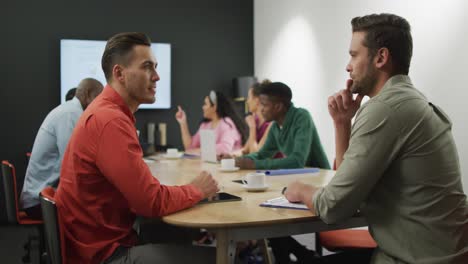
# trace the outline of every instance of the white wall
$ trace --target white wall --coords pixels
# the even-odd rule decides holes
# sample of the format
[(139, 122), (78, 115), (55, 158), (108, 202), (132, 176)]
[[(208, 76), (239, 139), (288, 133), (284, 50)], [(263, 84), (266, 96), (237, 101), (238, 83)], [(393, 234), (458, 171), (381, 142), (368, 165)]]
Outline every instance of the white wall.
[(327, 97), (336, 91), (343, 88), (348, 75), (345, 68), (349, 58), (348, 51), (351, 34), (350, 20), (354, 17), (374, 13), (393, 13), (404, 17), (411, 23), (414, 47), (410, 75), (416, 87), (422, 91), (430, 100), (439, 105), (448, 113), (454, 123), (453, 132), (459, 153), (465, 193), (468, 193), (468, 124), (466, 116), (468, 103), (468, 61), (468, 29), (464, 14), (468, 8), (468, 1), (458, 0), (435, 1), (431, 0), (420, 1), (398, 0), (356, 0), (352, 1), (324, 0), (254, 0), (254, 34), (255, 74), (260, 78), (268, 78), (274, 81), (281, 81), (289, 85), (293, 91), (293, 100), (296, 105), (307, 108), (311, 113), (318, 129), (329, 160), (334, 159), (334, 133), (332, 123), (327, 111)]

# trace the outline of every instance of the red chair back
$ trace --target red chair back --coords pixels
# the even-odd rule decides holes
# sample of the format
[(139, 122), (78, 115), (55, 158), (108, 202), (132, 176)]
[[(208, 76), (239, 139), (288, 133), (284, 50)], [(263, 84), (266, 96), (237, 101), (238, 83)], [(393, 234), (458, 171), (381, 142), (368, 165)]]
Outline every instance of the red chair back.
[(24, 212), (19, 210), (17, 187), (16, 175), (15, 168), (12, 164), (5, 160), (1, 163), (2, 169), (3, 192), (5, 195), (5, 200), (7, 216), (8, 222), (12, 224), (30, 225), (34, 225), (43, 224), (42, 220), (37, 220), (28, 218)]

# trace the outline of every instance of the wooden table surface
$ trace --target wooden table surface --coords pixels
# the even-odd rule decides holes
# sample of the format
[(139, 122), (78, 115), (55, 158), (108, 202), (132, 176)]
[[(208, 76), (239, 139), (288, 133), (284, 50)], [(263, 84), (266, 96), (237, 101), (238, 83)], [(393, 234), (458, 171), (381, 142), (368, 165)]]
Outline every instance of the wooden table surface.
[(180, 185), (187, 184), (203, 170), (210, 172), (218, 181), (222, 192), (226, 192), (241, 197), (241, 201), (201, 204), (185, 210), (163, 217), (163, 221), (172, 225), (195, 228), (206, 228), (216, 233), (217, 241), (217, 263), (233, 263), (233, 253), (235, 249), (235, 242), (241, 240), (263, 238), (338, 229), (352, 227), (365, 226), (365, 221), (359, 217), (354, 217), (347, 222), (339, 225), (327, 225), (309, 210), (300, 210), (277, 208), (262, 207), (258, 204), (270, 199), (282, 196), (281, 192), (284, 187), (295, 180), (314, 185), (318, 187), (325, 186), (333, 177), (335, 172), (330, 170), (321, 170), (316, 173), (312, 173), (277, 176), (267, 176), (266, 180), (269, 187), (265, 192), (249, 192), (240, 184), (232, 181), (241, 179), (252, 170), (241, 170), (234, 172), (222, 172), (219, 164), (206, 163), (198, 159), (165, 159), (160, 155), (151, 157), (157, 160), (147, 162), (154, 176), (159, 179), (162, 184), (169, 185)]

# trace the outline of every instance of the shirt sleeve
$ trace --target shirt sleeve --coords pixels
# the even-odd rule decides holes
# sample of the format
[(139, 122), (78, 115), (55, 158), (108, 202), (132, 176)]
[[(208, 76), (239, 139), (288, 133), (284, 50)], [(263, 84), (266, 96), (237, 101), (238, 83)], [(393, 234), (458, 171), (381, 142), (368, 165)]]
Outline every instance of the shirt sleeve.
[(397, 155), (399, 149), (398, 141), (400, 126), (397, 119), (394, 115), (389, 107), (382, 103), (376, 102), (370, 104), (358, 115), (352, 129), (350, 143), (348, 149), (344, 155), (344, 159), (335, 175), (327, 186), (318, 190), (313, 198), (313, 202), (316, 214), (320, 216), (323, 221), (330, 224), (338, 222), (350, 217), (357, 212), (359, 208), (383, 174)]
[(130, 207), (136, 214), (148, 217), (160, 217), (192, 206), (202, 199), (202, 194), (197, 188), (192, 185), (176, 186), (169, 186), (161, 185), (159, 181), (152, 175), (148, 167), (142, 158), (142, 151), (137, 139), (134, 126), (126, 120), (119, 119), (115, 119), (107, 123), (100, 136), (96, 160), (97, 166), (102, 173), (122, 194), (128, 202)]
[(244, 156), (245, 157), (250, 158), (254, 160), (261, 159), (270, 158), (279, 151), (278, 147), (276, 143), (275, 135), (279, 134), (278, 133), (278, 128), (276, 123), (273, 123), (268, 134), (264, 144), (258, 151)]
[(63, 114), (58, 120), (55, 127), (55, 135), (57, 140), (56, 142), (61, 161), (65, 152), (67, 146), (75, 126), (81, 114), (81, 113), (72, 112), (68, 112)]
[(193, 137), (192, 135), (192, 139), (190, 147), (191, 149), (194, 148), (199, 148), (200, 146), (200, 133), (201, 125), (197, 131)]
[(311, 119), (309, 115), (304, 113), (294, 120), (295, 124), (300, 124), (291, 127), (292, 131), (288, 136), (292, 139), (287, 142), (292, 142), (293, 146), (291, 153), (287, 157), (276, 159), (254, 159), (256, 169), (279, 169), (300, 168), (304, 168), (308, 156), (310, 151), (312, 137), (311, 136), (313, 130)]

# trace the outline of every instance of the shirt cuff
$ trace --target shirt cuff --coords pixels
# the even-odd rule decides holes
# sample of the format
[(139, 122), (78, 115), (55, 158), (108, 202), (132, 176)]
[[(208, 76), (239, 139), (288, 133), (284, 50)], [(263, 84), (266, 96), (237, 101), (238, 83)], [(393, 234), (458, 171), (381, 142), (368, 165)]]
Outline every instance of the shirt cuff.
[(193, 184), (189, 184), (185, 186), (190, 189), (190, 191), (194, 196), (194, 204), (198, 203), (198, 202), (204, 198), (204, 194), (194, 185)]
[(320, 217), (319, 204), (319, 200), (324, 189), (323, 188), (319, 188), (314, 194), (312, 198), (312, 202), (314, 207), (315, 215)]

